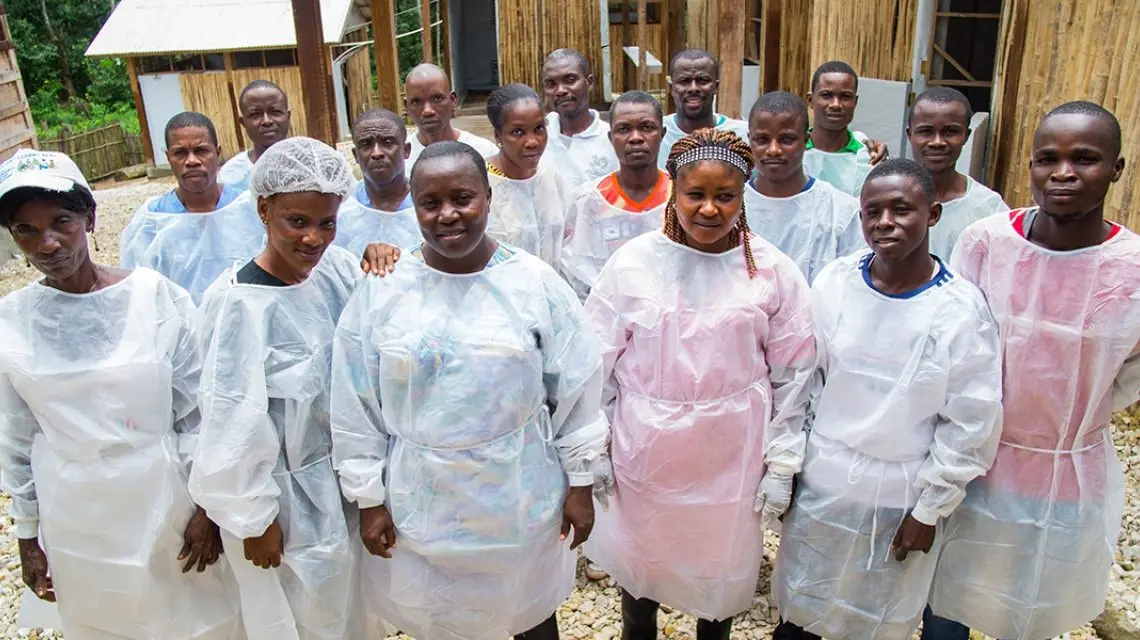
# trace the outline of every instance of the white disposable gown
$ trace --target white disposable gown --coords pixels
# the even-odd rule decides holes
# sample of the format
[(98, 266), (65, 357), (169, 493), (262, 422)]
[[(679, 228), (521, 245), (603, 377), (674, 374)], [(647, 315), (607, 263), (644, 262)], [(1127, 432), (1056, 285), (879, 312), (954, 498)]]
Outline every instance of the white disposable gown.
[(961, 197), (943, 203), (941, 218), (936, 225), (929, 230), (929, 252), (947, 261), (951, 259), (953, 249), (963, 231), (971, 224), (996, 213), (1007, 212), (1011, 209), (1003, 200), (1000, 195), (967, 176), (967, 190)]
[[(459, 133), (458, 141), (474, 148), (485, 160), (497, 154), (499, 150), (494, 142), (466, 131), (455, 128)], [(413, 166), (426, 147), (419, 141), (417, 134), (413, 131), (408, 134), (408, 141), (411, 146), (411, 152), (405, 164), (406, 173), (410, 177)]]
[(557, 113), (549, 113), (546, 118), (548, 135), (548, 149), (557, 148), (577, 168), (575, 173), (566, 177), (573, 178), (570, 186), (576, 190), (588, 184), (592, 184), (619, 169), (619, 162), (609, 137), (610, 125), (600, 117), (597, 111), (591, 110), (592, 123), (586, 130), (573, 136), (566, 136), (561, 133), (560, 119)]
[(534, 177), (524, 180), (516, 180), (490, 174), (492, 197), (487, 234), (502, 242), (522, 249), (538, 257), (551, 266), (558, 266), (564, 237), (566, 212), (571, 203), (573, 193), (569, 183), (560, 174), (556, 164), (542, 161)]
[(150, 209), (151, 200), (139, 207), (120, 237), (120, 263), (123, 268), (148, 267), (164, 275), (189, 292), (195, 303), (199, 304), (205, 291), (223, 271), (237, 261), (245, 262), (257, 255), (266, 244), (265, 228), (258, 216), (255, 203), (248, 192), (226, 206), (209, 213), (159, 213)]
[(250, 159), (247, 151), (242, 151), (225, 162), (219, 171), (218, 180), (223, 184), (232, 185), (244, 190), (249, 189), (249, 184), (254, 168), (254, 164)]
[(430, 269), (416, 254), (405, 257), (391, 276), (363, 280), (343, 313), (334, 342), (332, 395), (334, 456), (344, 495), (363, 509), (385, 504), (393, 519), (397, 537), (391, 560), (366, 554), (362, 564), (366, 601), (406, 634), (423, 639), (499, 640), (531, 629), (551, 616), (573, 588), (576, 556), (559, 537), (566, 487), (591, 485), (595, 463), (604, 450), (608, 429), (599, 403), (602, 363), (596, 341), (571, 290), (552, 269), (523, 251), (473, 274), (451, 275)]
[(859, 216), (859, 201), (818, 178), (808, 190), (786, 198), (773, 198), (761, 194), (749, 183), (746, 187), (744, 197), (746, 216), (751, 231), (770, 242), (792, 259), (810, 284), (827, 264), (838, 258), (866, 248)]
[(835, 152), (828, 152), (813, 148), (806, 149), (803, 158), (803, 168), (806, 173), (831, 184), (843, 192), (856, 198), (860, 197), (863, 184), (871, 170), (870, 153), (867, 147), (868, 137), (861, 132), (851, 131), (851, 135), (863, 145), (857, 152), (842, 150)]
[(566, 225), (566, 237), (561, 256), (563, 274), (582, 300), (586, 297), (608, 259), (619, 248), (634, 237), (662, 228), (665, 208), (665, 203), (645, 211), (632, 211), (610, 204), (597, 188), (604, 177), (591, 183), (579, 191), (568, 211)]
[(354, 256), (361, 257), (370, 243), (384, 243), (407, 250), (418, 246), (423, 240), (418, 221), (413, 207), (392, 212), (376, 209), (363, 205), (355, 196), (350, 194), (344, 198), (338, 212), (335, 244), (346, 249)]
[(750, 607), (763, 557), (762, 518), (752, 508), (765, 469), (790, 476), (800, 469), (804, 448), (803, 426), (816, 359), (808, 287), (793, 262), (761, 238), (753, 238), (752, 248), (759, 274), (750, 280), (742, 249), (712, 255), (674, 243), (662, 233), (648, 233), (626, 243), (606, 265), (585, 306), (602, 341), (606, 378), (603, 402), (612, 412), (612, 461), (617, 485), (608, 512), (596, 511), (597, 524), (585, 548), (589, 558), (607, 570), (616, 582), (636, 597), (653, 599), (704, 619), (723, 620)]
[(976, 283), (984, 293), (1000, 329), (1004, 362), (1003, 429), (995, 463), (989, 473), (971, 484), (965, 500), (947, 523), (931, 601), (936, 614), (962, 622), (994, 637), (1013, 640), (1037, 640), (1057, 636), (1084, 624), (1102, 612), (1122, 518), (1124, 478), (1109, 432), (1110, 415), (1140, 399), (1140, 359), (1133, 354), (1140, 337), (1140, 237), (1125, 229), (1098, 246), (1060, 253), (1034, 245), (1015, 231), (1010, 219), (1024, 212), (993, 215), (966, 229), (955, 248), (953, 263), (962, 276)]
[[(671, 114), (664, 117), (664, 133), (658, 156), (658, 167), (664, 170), (670, 153), (674, 144), (689, 134), (682, 131), (676, 123), (676, 114)], [(745, 142), (749, 142), (749, 127), (746, 121), (730, 118), (721, 114), (715, 114), (716, 124), (715, 129), (734, 132)]]
[[(205, 360), (201, 388), (202, 430), (190, 483), (191, 494), (223, 531), (223, 541), (237, 577), (246, 629), (250, 640), (339, 640), (364, 637), (357, 597), (359, 541), (355, 512), (347, 522), (332, 461), (329, 425), (329, 389), (331, 366), (331, 344), (336, 322), (360, 274), (357, 258), (337, 247), (330, 247), (307, 279), (298, 285), (279, 287), (236, 283), (235, 276), (240, 264), (226, 271), (206, 293), (200, 318)], [(261, 536), (275, 520), (283, 530), (285, 550), (280, 568), (265, 570), (244, 559), (243, 539)]]
[(194, 307), (186, 292), (152, 270), (137, 269), (116, 285), (80, 296), (33, 284), (0, 300), (0, 333), (5, 337), (0, 354), (0, 462), (3, 490), (12, 496), (11, 512), (21, 538), (39, 537), (45, 550), (67, 640), (228, 640), (240, 637), (240, 617), (226, 555), (203, 573), (184, 573), (177, 557), (183, 548), (183, 532), (195, 510), (185, 484), (198, 430), (197, 395), (201, 362), (192, 324)]
[(785, 517), (772, 587), (782, 618), (820, 636), (836, 640), (909, 640), (925, 607), (936, 564), (934, 553), (913, 552), (901, 563), (890, 552), (893, 537), (909, 511), (919, 521), (932, 526), (951, 514), (964, 498), (967, 483), (986, 472), (993, 460), (999, 433), (1001, 360), (997, 327), (978, 288), (939, 265), (939, 273), (926, 286), (906, 297), (890, 297), (875, 290), (863, 279), (873, 254), (868, 251), (835, 260), (812, 285), (812, 304), (823, 385), (812, 407), (814, 415), (798, 487), (790, 513)]

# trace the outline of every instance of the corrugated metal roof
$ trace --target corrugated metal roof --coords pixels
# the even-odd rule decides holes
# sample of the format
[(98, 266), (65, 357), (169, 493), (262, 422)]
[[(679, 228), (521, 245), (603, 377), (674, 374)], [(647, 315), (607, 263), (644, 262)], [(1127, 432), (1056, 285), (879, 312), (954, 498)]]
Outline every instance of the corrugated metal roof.
[[(297, 46), (290, 0), (121, 0), (87, 49), (86, 56), (153, 55), (275, 48)], [(340, 43), (348, 26), (357, 27), (363, 20), (351, 0), (321, 0), (322, 23), (325, 43)]]

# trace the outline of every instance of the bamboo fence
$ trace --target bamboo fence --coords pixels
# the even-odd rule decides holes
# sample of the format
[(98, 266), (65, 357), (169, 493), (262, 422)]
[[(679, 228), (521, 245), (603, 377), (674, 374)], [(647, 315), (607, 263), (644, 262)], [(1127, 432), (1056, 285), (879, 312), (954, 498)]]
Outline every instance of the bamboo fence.
[[(498, 58), (501, 84), (517, 82), (525, 84), (542, 93), (542, 67), (547, 53), (558, 48), (573, 48), (583, 53), (589, 61), (595, 76), (600, 76), (602, 65), (600, 23), (601, 17), (599, 4), (595, 2), (582, 3), (563, 0), (498, 0)], [(591, 101), (597, 103), (608, 100), (608, 96), (603, 96), (603, 82), (597, 81), (590, 96)]]
[[(860, 75), (888, 80), (907, 81), (911, 80), (911, 63), (913, 56), (914, 34), (918, 0), (816, 0), (809, 2), (798, 0), (789, 4), (798, 5), (796, 11), (784, 12), (785, 20), (792, 12), (809, 11), (811, 15), (808, 36), (811, 48), (810, 63), (807, 71), (808, 79), (816, 67), (829, 60), (843, 60), (852, 66)], [(782, 44), (795, 40), (795, 36), (784, 33), (790, 39), (782, 39)], [(801, 9), (799, 5), (810, 5)]]
[(780, 63), (779, 67), (780, 89), (802, 96), (806, 95), (810, 88), (810, 78), (813, 72), (811, 42), (809, 38), (814, 0), (770, 0), (780, 3)]
[[(1140, 65), (1140, 3), (1105, 0), (1006, 0), (1003, 9), (995, 83), (993, 141), (990, 166), (990, 180), (1012, 206), (1025, 206), (1033, 204), (1028, 172), (1034, 129), (1046, 112), (1067, 101), (1081, 99), (1097, 102), (1116, 114), (1124, 134), (1123, 156), (1131, 163), (1140, 161), (1140, 82), (1134, 70)], [(1107, 216), (1140, 231), (1140, 208), (1134, 204), (1136, 164), (1126, 165), (1124, 177), (1110, 189)]]
[(231, 157), (242, 150), (237, 136), (228, 82), (227, 72), (204, 72), (200, 73), (179, 73), (179, 81), (184, 102), (188, 110), (204, 114), (213, 122), (218, 135), (223, 157)]
[[(670, 101), (669, 96), (664, 95), (666, 90), (667, 61), (668, 32), (663, 15), (660, 24), (647, 24), (646, 28), (648, 43), (647, 50), (660, 60), (663, 68), (662, 73), (648, 76), (647, 87), (638, 87)], [(626, 57), (623, 50), (624, 36), (624, 26), (619, 24), (610, 24), (611, 87), (615, 93), (621, 93), (624, 86)], [(637, 46), (636, 35), (636, 21), (629, 25), (631, 46)]]
[[(86, 178), (91, 182), (110, 175), (130, 164), (126, 136), (118, 122), (108, 126), (73, 135), (66, 134), (56, 139), (42, 139), (38, 142), (42, 150), (57, 151), (68, 155), (78, 166)], [(137, 147), (141, 155), (141, 142)]]

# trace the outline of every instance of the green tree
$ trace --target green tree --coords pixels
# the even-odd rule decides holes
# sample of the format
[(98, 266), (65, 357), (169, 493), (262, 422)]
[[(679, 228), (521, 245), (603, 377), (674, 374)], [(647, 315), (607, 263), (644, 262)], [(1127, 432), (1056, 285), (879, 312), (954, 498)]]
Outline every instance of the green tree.
[[(5, 5), (26, 89), (32, 95), (46, 86), (58, 87), (60, 100), (69, 101), (84, 97), (92, 81), (91, 67), (86, 61), (84, 53), (91, 40), (105, 21), (112, 8), (111, 0), (6, 0)], [(53, 81), (59, 85), (49, 85)]]

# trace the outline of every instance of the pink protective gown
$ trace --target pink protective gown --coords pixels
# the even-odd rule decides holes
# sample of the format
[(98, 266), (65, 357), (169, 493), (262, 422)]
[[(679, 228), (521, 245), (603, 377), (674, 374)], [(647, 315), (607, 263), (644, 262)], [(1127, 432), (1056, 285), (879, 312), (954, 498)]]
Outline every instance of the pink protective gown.
[(970, 485), (965, 501), (948, 520), (939, 541), (943, 545), (932, 596), (934, 613), (965, 623), (992, 636), (1014, 640), (1035, 640), (1056, 636), (1086, 623), (1102, 611), (1122, 516), (1124, 479), (1108, 430), (1111, 413), (1136, 402), (1140, 388), (1140, 359), (1133, 355), (1140, 336), (1140, 237), (1118, 226), (1104, 243), (1081, 250), (1057, 252), (1032, 244), (1020, 232), (1026, 210), (994, 215), (969, 227), (960, 238), (953, 257), (954, 268), (984, 292), (999, 326), (1004, 362), (1003, 430), (996, 461), (990, 472)]
[(597, 523), (585, 553), (635, 597), (653, 599), (704, 619), (723, 620), (750, 607), (762, 559), (763, 535), (760, 515), (753, 512), (754, 497), (767, 465), (789, 475), (798, 471), (803, 460), (807, 388), (816, 364), (808, 286), (795, 264), (767, 241), (753, 237), (752, 248), (759, 274), (749, 279), (742, 249), (711, 255), (675, 243), (658, 231), (632, 239), (609, 260), (585, 305), (603, 344), (606, 384), (603, 400), (612, 414), (612, 458), (617, 486), (608, 511), (596, 510)]

